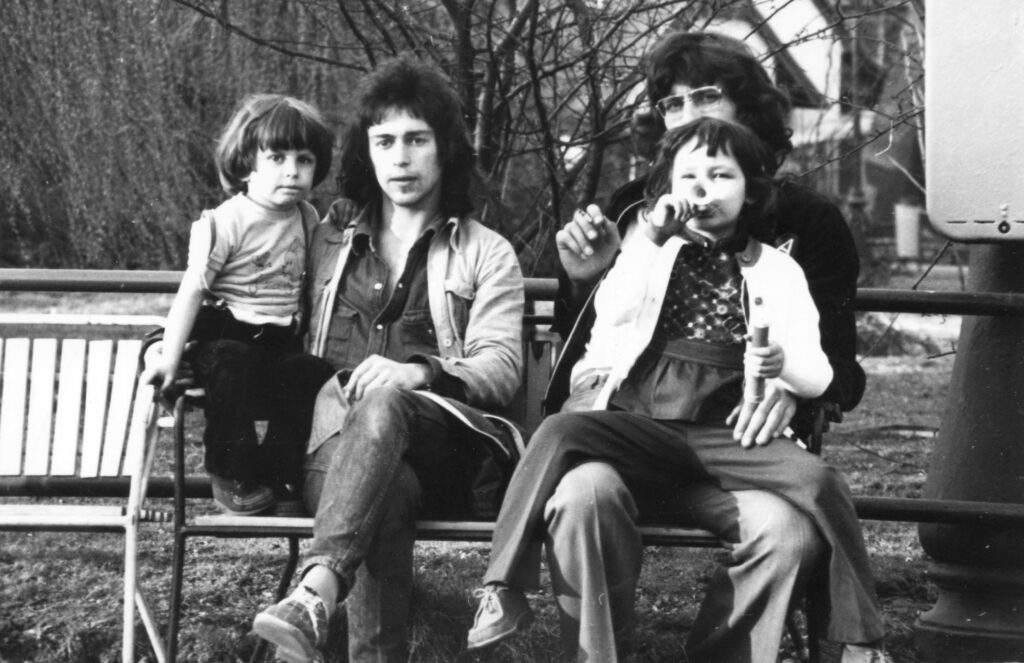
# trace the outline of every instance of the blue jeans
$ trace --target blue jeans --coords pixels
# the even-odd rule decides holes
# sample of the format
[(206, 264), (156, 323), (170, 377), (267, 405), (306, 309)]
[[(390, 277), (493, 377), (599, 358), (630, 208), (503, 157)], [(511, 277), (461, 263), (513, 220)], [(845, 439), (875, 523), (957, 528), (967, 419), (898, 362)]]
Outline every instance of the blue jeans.
[(464, 431), (440, 406), (407, 390), (384, 388), (369, 391), (351, 407), (343, 430), (306, 458), (304, 496), (308, 509), (315, 513), (313, 542), (303, 570), (319, 564), (331, 569), (342, 582), (341, 598), (347, 597), (349, 628), (349, 661), (378, 663), (408, 660), (408, 633), (413, 576), (412, 562), (416, 520), (419, 515), (437, 513), (452, 514), (467, 513), (471, 501), (466, 446), (471, 443)]

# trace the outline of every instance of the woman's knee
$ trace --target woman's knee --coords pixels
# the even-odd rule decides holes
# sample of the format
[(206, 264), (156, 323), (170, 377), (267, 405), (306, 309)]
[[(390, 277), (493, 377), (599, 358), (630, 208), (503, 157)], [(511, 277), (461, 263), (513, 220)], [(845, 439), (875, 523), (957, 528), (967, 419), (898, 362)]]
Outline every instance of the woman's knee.
[(807, 500), (811, 503), (824, 506), (835, 505), (841, 502), (850, 500), (850, 493), (848, 485), (839, 471), (819, 459), (815, 458), (817, 462), (809, 463), (802, 473), (800, 488), (807, 496)]
[(802, 566), (813, 564), (825, 550), (825, 545), (810, 517), (786, 500), (776, 495), (763, 491), (750, 490), (734, 492), (741, 519), (741, 538), (758, 548), (765, 554), (784, 561), (785, 566), (797, 565)]
[(638, 511), (632, 495), (619, 474), (610, 464), (599, 461), (590, 461), (574, 467), (563, 476), (545, 508), (546, 517), (549, 522), (559, 517), (580, 522), (596, 517), (602, 518), (610, 517), (614, 514), (622, 514), (630, 520), (635, 520)]
[(531, 437), (528, 447), (538, 440), (542, 443), (552, 441), (570, 439), (581, 434), (582, 428), (586, 418), (577, 413), (557, 413), (545, 418)]

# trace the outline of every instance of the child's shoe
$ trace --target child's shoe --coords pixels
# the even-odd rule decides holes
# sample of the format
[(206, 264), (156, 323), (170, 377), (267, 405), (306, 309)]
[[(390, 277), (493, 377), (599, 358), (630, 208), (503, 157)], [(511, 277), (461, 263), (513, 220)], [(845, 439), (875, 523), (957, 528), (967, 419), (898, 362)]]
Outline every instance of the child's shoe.
[(210, 474), (214, 503), (229, 515), (242, 516), (257, 515), (272, 508), (275, 504), (275, 497), (273, 492), (269, 487), (250, 482), (231, 479)]
[(275, 486), (274, 491), (275, 505), (264, 515), (280, 517), (307, 517), (313, 515), (307, 511), (300, 492), (290, 485), (282, 485)]

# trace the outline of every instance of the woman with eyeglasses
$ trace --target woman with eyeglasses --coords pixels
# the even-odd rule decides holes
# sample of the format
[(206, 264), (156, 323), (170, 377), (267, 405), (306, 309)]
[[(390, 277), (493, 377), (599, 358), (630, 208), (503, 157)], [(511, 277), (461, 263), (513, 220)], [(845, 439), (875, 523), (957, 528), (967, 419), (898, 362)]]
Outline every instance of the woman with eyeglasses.
[[(634, 602), (643, 551), (637, 523), (643, 520), (701, 526), (718, 534), (729, 549), (729, 560), (717, 569), (706, 589), (706, 598), (688, 636), (684, 660), (703, 663), (776, 662), (788, 608), (811, 576), (825, 571), (828, 614), (812, 616), (826, 621), (828, 639), (843, 643), (842, 663), (879, 663), (890, 660), (880, 647), (883, 629), (860, 527), (842, 477), (806, 474), (792, 458), (793, 440), (809, 432), (810, 422), (794, 397), (775, 380), (767, 380), (762, 398), (727, 402), (729, 391), (693, 378), (677, 384), (631, 370), (623, 383), (638, 393), (650, 392), (650, 407), (663, 410), (686, 398), (700, 398), (722, 417), (708, 426), (732, 428), (734, 443), (708, 452), (696, 434), (687, 439), (706, 479), (625, 480), (615, 463), (579, 457), (544, 505), (544, 529), (512, 564), (493, 550), (475, 623), (469, 634), (469, 649), (485, 649), (525, 628), (534, 618), (522, 590), (538, 586), (541, 539), (545, 542), (566, 653), (582, 661), (616, 661), (633, 650)], [(648, 55), (646, 68), (649, 99), (670, 131), (703, 116), (746, 125), (772, 152), (767, 174), (771, 178), (791, 148), (787, 100), (743, 42), (711, 33), (672, 33), (661, 40)], [(791, 181), (774, 186), (775, 209), (758, 220), (767, 240), (792, 256), (805, 272), (813, 302), (819, 310), (821, 345), (834, 376), (823, 396), (847, 411), (857, 404), (864, 390), (864, 374), (855, 361), (855, 327), (850, 303), (855, 293), (859, 263), (852, 237), (838, 209), (817, 193)], [(600, 347), (590, 333), (595, 327), (594, 296), (615, 264), (621, 272), (623, 237), (642, 223), (646, 178), (620, 188), (604, 212), (593, 204), (577, 212), (556, 237), (563, 269), (556, 309), (556, 327), (567, 341), (544, 402), (547, 413), (558, 412), (578, 391), (579, 374), (570, 370), (589, 352), (591, 364)], [(667, 284), (668, 291), (685, 287), (704, 296), (716, 288), (696, 268), (680, 278), (674, 269)], [(652, 341), (635, 365), (661, 365), (667, 349)], [(612, 396), (607, 409), (635, 409), (636, 398)], [(807, 494), (815, 495), (822, 509), (797, 508)], [(637, 280), (646, 280), (653, 265), (635, 266)], [(647, 478), (658, 471), (656, 453), (647, 462)], [(745, 310), (757, 304), (743, 294), (739, 305)], [(607, 362), (617, 361), (615, 348), (606, 348)], [(710, 390), (693, 396), (680, 390)], [(531, 473), (524, 465), (516, 474)]]

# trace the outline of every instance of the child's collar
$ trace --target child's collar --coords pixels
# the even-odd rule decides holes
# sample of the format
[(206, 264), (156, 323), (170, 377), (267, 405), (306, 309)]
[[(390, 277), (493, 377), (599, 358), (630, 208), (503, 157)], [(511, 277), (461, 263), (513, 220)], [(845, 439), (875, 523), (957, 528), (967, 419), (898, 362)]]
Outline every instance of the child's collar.
[(751, 267), (757, 263), (761, 255), (763, 245), (757, 240), (752, 237), (748, 237), (745, 249), (736, 253), (736, 257), (741, 267)]

